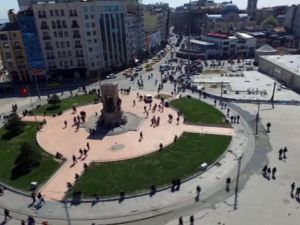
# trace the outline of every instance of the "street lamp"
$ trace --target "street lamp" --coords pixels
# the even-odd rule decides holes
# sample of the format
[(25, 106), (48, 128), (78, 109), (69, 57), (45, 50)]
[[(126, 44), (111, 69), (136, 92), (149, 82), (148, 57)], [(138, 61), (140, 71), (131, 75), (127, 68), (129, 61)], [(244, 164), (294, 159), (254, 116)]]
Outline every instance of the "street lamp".
[(236, 181), (235, 194), (234, 209), (235, 210), (237, 210), (238, 192), (239, 187), (239, 183), (240, 171), (241, 166), (242, 154), (238, 159), (238, 163), (237, 176)]
[(191, 44), (191, 0), (189, 2), (189, 12), (188, 27), (188, 78), (190, 78), (191, 74), (191, 54), (190, 50)]
[(258, 133), (258, 125), (259, 119), (260, 105), (260, 101), (258, 104), (258, 109), (256, 115), (256, 120), (255, 118), (256, 124), (256, 129), (254, 130), (256, 130), (255, 134), (257, 137)]

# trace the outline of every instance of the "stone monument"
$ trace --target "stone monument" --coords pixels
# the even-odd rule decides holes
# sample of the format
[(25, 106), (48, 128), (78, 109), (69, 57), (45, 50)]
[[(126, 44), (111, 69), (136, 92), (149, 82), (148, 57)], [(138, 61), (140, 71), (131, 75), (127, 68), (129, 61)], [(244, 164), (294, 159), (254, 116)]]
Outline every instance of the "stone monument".
[(101, 111), (100, 123), (105, 126), (108, 127), (115, 127), (119, 126), (124, 122), (123, 119), (123, 113), (121, 107), (121, 100), (119, 97), (118, 83), (105, 83), (101, 85), (101, 99), (103, 104), (103, 108)]

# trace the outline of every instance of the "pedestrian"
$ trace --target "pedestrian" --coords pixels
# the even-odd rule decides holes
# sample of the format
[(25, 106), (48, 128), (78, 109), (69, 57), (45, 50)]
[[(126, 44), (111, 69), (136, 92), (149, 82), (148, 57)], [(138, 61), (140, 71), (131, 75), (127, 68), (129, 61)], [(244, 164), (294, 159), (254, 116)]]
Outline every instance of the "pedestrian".
[(279, 160), (282, 160), (282, 156), (283, 150), (284, 149), (280, 148), (279, 153)]
[(201, 191), (201, 188), (198, 184), (196, 188), (197, 195), (199, 195)]
[(272, 179), (276, 179), (275, 174), (277, 170), (277, 168), (275, 167), (273, 167), (272, 172)]
[(85, 162), (83, 165), (84, 169), (87, 169), (88, 166)]
[(36, 201), (36, 194), (37, 193), (33, 192), (31, 193), (32, 203), (33, 205)]
[(194, 223), (194, 216), (192, 214), (190, 217), (190, 224), (193, 225)]
[(67, 126), (67, 121), (65, 119), (64, 124), (66, 128)]
[(28, 216), (27, 220), (27, 224), (30, 225), (35, 225), (35, 221), (33, 217), (32, 216)]
[(80, 156), (78, 158), (80, 159), (81, 158), (83, 154), (83, 151), (80, 147), (79, 152)]
[(268, 167), (269, 166), (265, 165), (262, 170), (262, 174), (265, 178), (266, 176)]
[(183, 225), (183, 219), (180, 215), (178, 222), (179, 225)]
[(5, 208), (4, 211), (4, 221), (7, 221), (9, 217), (11, 220), (12, 218), (10, 214), (10, 211), (9, 210)]
[(134, 99), (133, 101), (133, 106), (137, 105), (136, 104), (136, 101)]
[(287, 147), (284, 147), (283, 152), (283, 159), (286, 159), (288, 157), (286, 155), (288, 151)]
[(298, 199), (300, 194), (300, 187), (297, 187), (296, 190), (295, 198)]
[(83, 154), (86, 158), (88, 150), (87, 149), (83, 149)]
[(26, 225), (26, 224), (25, 220), (22, 220), (21, 223), (21, 225)]
[(75, 173), (75, 179), (77, 182), (79, 178), (79, 174)]
[(3, 189), (0, 185), (0, 196), (3, 196), (4, 194)]
[(77, 159), (75, 155), (72, 156), (73, 164), (76, 164), (77, 163)]
[(237, 123), (239, 124), (240, 117), (241, 116), (237, 115)]
[(88, 150), (90, 150), (90, 145), (88, 141), (86, 145)]
[(140, 142), (143, 138), (143, 134), (141, 130), (140, 135), (140, 140), (139, 140)]
[(295, 187), (295, 183), (294, 181), (291, 185), (291, 190), (290, 193), (292, 197), (293, 195), (293, 194)]
[(45, 201), (40, 191), (37, 196), (37, 197), (39, 200), (39, 205), (43, 203), (45, 203)]
[(270, 179), (271, 172), (271, 168), (270, 166), (267, 170), (267, 178)]

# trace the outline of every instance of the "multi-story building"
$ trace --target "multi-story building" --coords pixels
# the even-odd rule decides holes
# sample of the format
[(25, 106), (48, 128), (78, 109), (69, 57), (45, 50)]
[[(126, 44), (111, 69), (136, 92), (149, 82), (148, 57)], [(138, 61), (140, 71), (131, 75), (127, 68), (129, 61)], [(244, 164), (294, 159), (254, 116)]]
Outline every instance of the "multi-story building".
[(205, 35), (203, 35), (201, 36), (201, 40), (212, 43), (214, 43), (216, 47), (216, 53), (215, 58), (232, 58), (236, 57), (237, 53), (237, 48), (238, 38), (234, 36), (225, 35), (223, 34), (213, 33), (209, 33)]
[(54, 2), (42, 2), (33, 4), (32, 6), (36, 20), (36, 25), (38, 30), (39, 36), (42, 41), (42, 49), (45, 62), (51, 76), (60, 79), (64, 78), (69, 79), (90, 76), (100, 75), (101, 72), (110, 68), (118, 67), (128, 63), (130, 59), (128, 50), (127, 33), (128, 31), (126, 2), (122, 1), (96, 1), (61, 0)]
[(30, 80), (34, 79), (38, 81), (47, 79), (47, 73), (44, 59), (43, 55), (40, 41), (36, 25), (35, 24), (35, 18), (32, 10), (27, 10), (17, 13), (17, 23), (22, 35), (27, 61), (27, 66), (29, 70), (30, 76)]
[(236, 50), (237, 55), (242, 58), (247, 58), (251, 57), (251, 59), (254, 55), (256, 47), (256, 38), (248, 34), (244, 33), (237, 32), (235, 35), (238, 39)]
[(18, 0), (18, 3), (20, 11), (24, 11), (29, 9), (32, 5), (34, 2), (34, 0)]
[(258, 0), (248, 0), (247, 9), (247, 14), (249, 15), (251, 20), (255, 20), (256, 19), (257, 3)]
[(28, 81), (32, 80), (27, 65), (27, 61), (25, 51), (24, 42), (23, 44), (22, 34), (16, 22), (11, 22), (0, 25), (0, 47), (1, 57), (3, 61), (3, 67), (10, 75), (13, 81)]
[(167, 43), (169, 30), (169, 11), (168, 4), (158, 4), (154, 5), (144, 5), (144, 14), (143, 12), (144, 18), (144, 31), (145, 29), (146, 36), (153, 33), (158, 32), (160, 33), (161, 43), (161, 45), (165, 45)]
[(294, 5), (290, 6), (287, 12), (284, 24), (285, 27), (298, 38), (300, 38), (300, 22), (299, 24), (300, 18), (300, 4), (298, 5)]
[(127, 4), (127, 16), (128, 30), (127, 34), (128, 50), (131, 59), (137, 60), (143, 56), (145, 51), (146, 51), (145, 46), (145, 40), (144, 23), (143, 10), (139, 3), (135, 1), (128, 1)]

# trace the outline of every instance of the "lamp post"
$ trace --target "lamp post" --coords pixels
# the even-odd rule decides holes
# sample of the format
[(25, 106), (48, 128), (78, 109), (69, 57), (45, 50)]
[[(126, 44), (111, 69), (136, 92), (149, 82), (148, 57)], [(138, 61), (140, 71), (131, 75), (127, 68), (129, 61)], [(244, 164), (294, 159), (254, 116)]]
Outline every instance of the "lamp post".
[(237, 176), (236, 180), (235, 195), (234, 206), (234, 210), (237, 210), (238, 194), (239, 186), (239, 181), (240, 173), (241, 163), (242, 157), (241, 155), (238, 159), (238, 163)]
[(257, 137), (258, 133), (258, 125), (259, 119), (260, 105), (260, 101), (258, 104), (258, 109), (256, 115), (256, 119), (255, 117), (256, 125), (255, 134)]
[(188, 78), (190, 78), (191, 74), (191, 54), (190, 50), (191, 44), (191, 0), (189, 2), (189, 11), (188, 26)]

